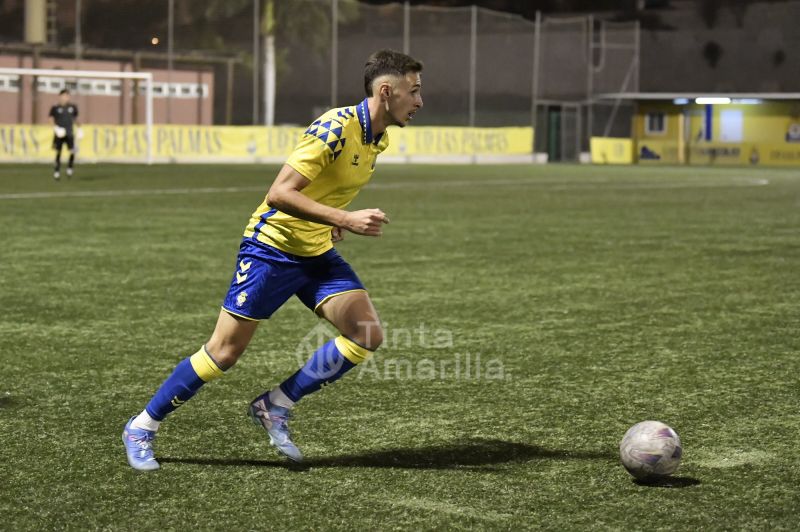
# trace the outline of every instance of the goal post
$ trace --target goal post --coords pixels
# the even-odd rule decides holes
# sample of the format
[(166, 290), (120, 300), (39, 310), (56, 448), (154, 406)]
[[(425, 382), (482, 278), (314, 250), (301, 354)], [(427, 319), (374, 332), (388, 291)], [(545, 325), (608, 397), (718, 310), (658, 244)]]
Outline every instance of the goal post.
[[(145, 92), (145, 155), (147, 164), (152, 164), (153, 160), (153, 74), (149, 72), (125, 72), (57, 69), (13, 68), (0, 67), (0, 75), (13, 76), (25, 76), (59, 78), (64, 80), (77, 78), (135, 80), (144, 82)], [(39, 87), (33, 86), (32, 90), (36, 91)], [(135, 93), (134, 98), (139, 97)]]

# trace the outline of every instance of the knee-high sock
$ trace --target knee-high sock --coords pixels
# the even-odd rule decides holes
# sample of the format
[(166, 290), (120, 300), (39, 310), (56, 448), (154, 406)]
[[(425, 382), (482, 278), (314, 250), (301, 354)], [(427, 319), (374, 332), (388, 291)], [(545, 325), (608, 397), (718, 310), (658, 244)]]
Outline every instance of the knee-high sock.
[(69, 158), (68, 162), (68, 166), (69, 168), (73, 168), (74, 164), (75, 154), (71, 152)]
[(154, 420), (161, 421), (166, 416), (194, 396), (205, 383), (223, 375), (223, 371), (219, 367), (203, 346), (198, 352), (182, 360), (176, 367), (173, 372), (161, 385), (146, 407), (146, 411)]
[(61, 150), (56, 151), (55, 162), (55, 171), (59, 171), (61, 162)]
[(339, 336), (320, 347), (300, 370), (280, 384), (280, 390), (293, 402), (297, 402), (303, 397), (318, 390), (323, 386), (334, 382), (355, 366), (368, 358), (373, 353), (343, 336)]

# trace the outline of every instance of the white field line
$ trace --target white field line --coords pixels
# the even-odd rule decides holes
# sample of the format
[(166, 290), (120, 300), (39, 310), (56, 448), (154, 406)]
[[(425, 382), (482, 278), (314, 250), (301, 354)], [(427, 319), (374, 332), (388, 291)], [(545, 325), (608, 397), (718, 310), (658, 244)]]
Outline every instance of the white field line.
[[(548, 190), (605, 189), (663, 189), (750, 187), (765, 186), (769, 184), (768, 179), (744, 178), (731, 178), (724, 180), (665, 182), (621, 182), (614, 180), (569, 181), (571, 180), (510, 179), (427, 181), (423, 179), (411, 181), (388, 183), (374, 183), (367, 185), (366, 189), (394, 189), (436, 187), (460, 187), (471, 186), (476, 187), (515, 186), (545, 186)], [(243, 187), (209, 187), (187, 188), (97, 190), (50, 192), (36, 192), (0, 194), (0, 200), (112, 197), (177, 195), (256, 192), (266, 193), (268, 185)]]

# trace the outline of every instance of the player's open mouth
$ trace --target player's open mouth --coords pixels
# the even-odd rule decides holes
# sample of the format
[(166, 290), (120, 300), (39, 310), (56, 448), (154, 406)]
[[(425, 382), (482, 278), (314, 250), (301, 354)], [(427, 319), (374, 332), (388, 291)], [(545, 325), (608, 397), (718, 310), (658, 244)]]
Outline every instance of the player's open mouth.
[(415, 114), (415, 112), (412, 112), (408, 114), (408, 119), (409, 121), (412, 120)]

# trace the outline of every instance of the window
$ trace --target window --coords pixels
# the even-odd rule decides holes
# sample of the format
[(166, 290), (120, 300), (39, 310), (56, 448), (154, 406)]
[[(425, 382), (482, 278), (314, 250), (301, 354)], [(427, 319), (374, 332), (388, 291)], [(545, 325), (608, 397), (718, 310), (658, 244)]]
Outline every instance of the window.
[(720, 116), (721, 141), (724, 142), (738, 143), (743, 141), (743, 114), (741, 110), (722, 110)]
[(666, 133), (666, 120), (663, 112), (650, 112), (645, 115), (645, 134), (662, 135)]
[(0, 91), (5, 92), (19, 92), (19, 77), (11, 75), (0, 75)]
[[(165, 98), (168, 96), (175, 99), (184, 99), (207, 98), (209, 94), (209, 88), (207, 84), (181, 83), (174, 83), (170, 84), (163, 82), (153, 82), (153, 96), (156, 98)], [(146, 84), (143, 82), (139, 82), (138, 89), (140, 95), (146, 95)]]

